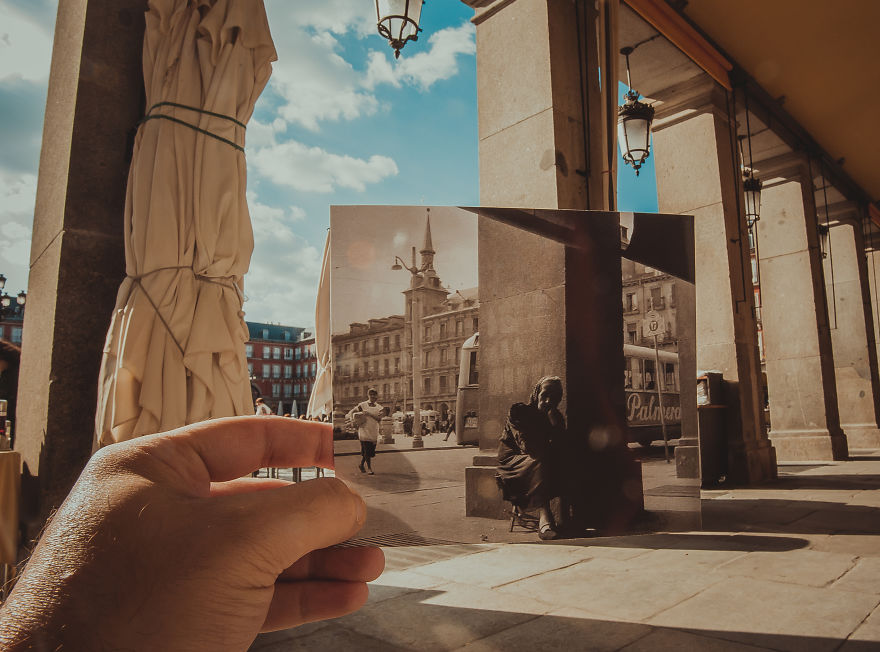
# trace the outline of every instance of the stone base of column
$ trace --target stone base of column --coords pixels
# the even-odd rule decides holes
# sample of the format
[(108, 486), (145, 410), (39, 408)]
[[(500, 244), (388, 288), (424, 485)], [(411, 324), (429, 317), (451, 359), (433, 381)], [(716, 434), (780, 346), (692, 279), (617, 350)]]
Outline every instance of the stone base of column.
[(675, 449), (676, 478), (689, 478), (696, 479), (700, 478), (700, 461), (698, 440), (694, 438), (681, 438)]
[(777, 468), (777, 450), (767, 439), (757, 441), (729, 443), (728, 448), (728, 458), (727, 481), (736, 484), (757, 484), (774, 480), (778, 477)]
[(880, 448), (880, 428), (872, 424), (841, 424), (846, 436), (849, 449), (876, 449)]
[(848, 450), (847, 437), (842, 430), (837, 432), (831, 432), (826, 429), (811, 429), (809, 430), (771, 430), (769, 436), (776, 451), (777, 458), (781, 461), (818, 461), (845, 460), (848, 456)]

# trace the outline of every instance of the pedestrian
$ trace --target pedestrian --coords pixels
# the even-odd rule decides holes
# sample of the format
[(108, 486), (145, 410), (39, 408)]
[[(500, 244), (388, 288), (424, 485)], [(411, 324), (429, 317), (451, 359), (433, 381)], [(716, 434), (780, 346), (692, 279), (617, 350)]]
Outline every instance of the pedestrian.
[(256, 406), (256, 415), (263, 416), (268, 416), (272, 415), (272, 411), (262, 398), (263, 397), (258, 397), (255, 402)]
[(446, 430), (446, 437), (444, 438), (444, 442), (448, 440), (451, 433), (455, 432), (456, 413), (454, 411), (449, 414), (448, 422)]
[(377, 402), (378, 392), (375, 388), (368, 388), (368, 400), (358, 404), (348, 413), (348, 417), (354, 420), (358, 427), (358, 437), (361, 447), (361, 461), (358, 467), (363, 474), (375, 475), (370, 462), (375, 455), (379, 432), (379, 424), (384, 414), (384, 408)]

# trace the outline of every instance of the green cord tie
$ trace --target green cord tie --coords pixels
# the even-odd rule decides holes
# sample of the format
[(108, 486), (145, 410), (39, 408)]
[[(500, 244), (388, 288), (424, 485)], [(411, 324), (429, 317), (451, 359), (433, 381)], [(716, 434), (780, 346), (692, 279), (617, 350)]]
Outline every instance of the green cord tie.
[[(145, 278), (154, 274), (165, 271), (171, 271), (188, 270), (192, 271), (196, 280), (213, 284), (232, 290), (236, 293), (239, 303), (243, 303), (244, 298), (239, 287), (234, 281), (235, 276), (219, 277), (210, 277), (196, 273), (191, 266), (172, 266), (168, 267), (158, 268), (142, 274), (128, 277), (138, 287), (148, 300), (162, 324), (165, 328), (183, 358), (185, 354), (184, 348), (177, 340), (174, 333), (155, 302), (146, 290), (141, 281)], [(187, 376), (191, 374), (187, 369)], [(227, 279), (230, 282), (222, 282)]]
[(244, 148), (233, 141), (218, 135), (185, 121), (166, 114), (161, 113), (153, 114), (153, 110), (161, 107), (166, 106), (192, 111), (205, 115), (226, 120), (231, 122), (240, 127), (246, 130), (246, 125), (240, 121), (232, 117), (217, 113), (169, 101), (164, 101), (153, 105), (147, 112), (144, 118), (138, 122), (137, 127), (150, 120), (157, 119), (164, 119), (187, 127), (195, 131), (215, 139), (228, 145), (241, 152), (245, 152)]

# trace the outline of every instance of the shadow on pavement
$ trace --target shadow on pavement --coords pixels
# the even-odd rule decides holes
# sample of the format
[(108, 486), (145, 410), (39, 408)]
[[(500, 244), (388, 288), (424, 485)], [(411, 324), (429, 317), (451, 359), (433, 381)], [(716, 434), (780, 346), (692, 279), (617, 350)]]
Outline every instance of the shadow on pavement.
[(730, 500), (702, 500), (703, 530), (725, 532), (747, 530), (793, 534), (880, 534), (880, 509), (868, 506), (850, 505), (841, 502), (788, 500), (780, 499), (736, 499)]
[[(254, 652), (270, 652), (294, 650), (375, 651), (442, 650), (515, 652), (521, 650), (620, 650), (625, 647), (627, 652), (652, 652), (658, 650), (712, 650), (718, 652), (742, 652), (766, 650), (837, 650), (845, 638), (845, 634), (838, 638), (794, 634), (758, 632), (649, 625), (637, 622), (625, 622), (594, 617), (582, 618), (504, 610), (447, 606), (444, 591), (377, 585), (371, 585), (371, 603), (361, 611), (339, 619), (259, 636), (250, 648)], [(842, 652), (867, 652), (877, 650), (877, 641), (847, 640)], [(719, 612), (717, 620), (725, 620), (727, 615)], [(804, 614), (805, 624), (810, 617)]]

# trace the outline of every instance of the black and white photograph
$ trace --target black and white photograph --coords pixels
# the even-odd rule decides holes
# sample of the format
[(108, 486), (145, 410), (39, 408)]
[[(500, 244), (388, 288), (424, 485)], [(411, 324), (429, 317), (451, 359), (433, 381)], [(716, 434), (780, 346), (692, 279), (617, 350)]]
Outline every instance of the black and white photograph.
[[(643, 530), (699, 527), (699, 471), (677, 449), (689, 450), (698, 464), (694, 414), (682, 416), (681, 394), (694, 395), (692, 375), (694, 341), (692, 264), (681, 269), (682, 252), (692, 254), (692, 240), (671, 249), (676, 261), (664, 266), (663, 242), (647, 237), (656, 246), (647, 253), (635, 230), (645, 218), (601, 212), (446, 207), (338, 206), (331, 209), (331, 301), (334, 446), (338, 476), (353, 484), (366, 500), (370, 514), (360, 539), (398, 546), (425, 541), (466, 542), (550, 540), (607, 534), (634, 528)], [(693, 236), (684, 228), (678, 239)]]

